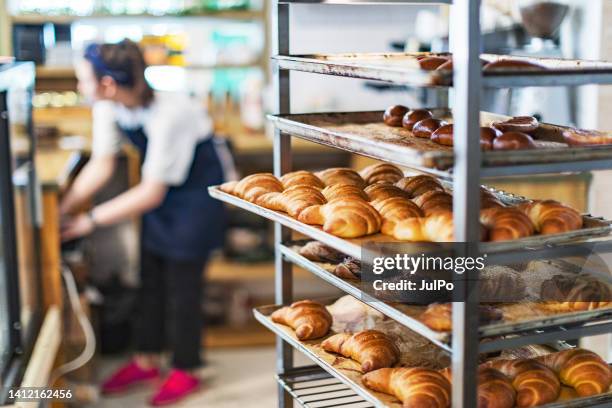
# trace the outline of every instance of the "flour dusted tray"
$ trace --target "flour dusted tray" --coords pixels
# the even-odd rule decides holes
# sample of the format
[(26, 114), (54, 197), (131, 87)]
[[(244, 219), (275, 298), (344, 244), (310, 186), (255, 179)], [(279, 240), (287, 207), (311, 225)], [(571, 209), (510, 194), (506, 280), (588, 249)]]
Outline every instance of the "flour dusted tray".
[[(304, 354), (323, 369), (353, 389), (356, 393), (376, 407), (401, 408), (402, 404), (393, 396), (373, 391), (364, 386), (362, 382), (362, 374), (358, 363), (338, 355), (324, 351), (319, 344), (334, 332), (323, 338), (309, 341), (299, 341), (291, 328), (272, 322), (270, 315), (283, 306), (277, 305), (269, 305), (256, 308), (252, 311), (256, 319), (262, 324), (296, 349)], [(402, 353), (401, 365), (412, 366), (403, 360), (408, 354), (422, 357), (414, 357), (422, 361), (415, 361), (415, 366), (427, 360), (433, 369), (449, 364), (440, 354), (435, 353), (431, 347), (413, 337), (418, 343), (410, 344), (411, 340), (401, 341), (398, 345)], [(566, 399), (562, 396), (560, 401), (542, 406), (544, 408), (559, 408), (564, 407), (581, 408), (612, 403), (612, 392), (592, 397), (572, 399)], [(384, 327), (369, 327), (389, 333)], [(331, 304), (332, 300), (321, 301), (326, 304)], [(512, 352), (504, 357), (512, 358)]]
[[(429, 71), (421, 69), (417, 61), (417, 56), (448, 56), (448, 53), (348, 53), (342, 54), (281, 55), (272, 57), (277, 61), (279, 68), (320, 74), (376, 80), (405, 85), (423, 87), (452, 86), (453, 74), (449, 71)], [(562, 86), (592, 84), (606, 84), (612, 82), (612, 63), (603, 61), (590, 61), (547, 58), (508, 56), (489, 54), (482, 54), (481, 58), (492, 61), (509, 58), (531, 62), (545, 67), (546, 70), (522, 68), (513, 68), (484, 72), (482, 82), (484, 87), (494, 87), (499, 88), (533, 86)]]
[[(377, 234), (355, 239), (346, 239), (335, 236), (324, 231), (320, 227), (304, 224), (284, 213), (265, 208), (220, 190), (218, 186), (212, 186), (207, 189), (212, 197), (261, 216), (272, 221), (278, 222), (288, 228), (322, 242), (354, 258), (361, 259), (362, 247), (367, 243), (396, 243), (400, 242), (387, 235)], [(549, 247), (556, 244), (575, 243), (586, 243), (589, 239), (609, 235), (611, 228), (610, 222), (584, 214), (584, 228), (566, 233), (551, 235), (537, 235), (517, 240), (498, 242), (485, 242), (480, 244), (480, 251), (489, 254), (506, 251), (517, 250), (523, 250), (527, 248), (537, 248), (545, 246)], [(492, 190), (504, 203), (515, 204), (525, 199)]]
[[(444, 146), (422, 138), (414, 137), (409, 130), (386, 126), (382, 121), (383, 111), (370, 111), (365, 112), (270, 115), (269, 118), (279, 130), (303, 139), (392, 163), (434, 173), (443, 177), (449, 177), (448, 172), (454, 164), (454, 155), (452, 146)], [(562, 134), (566, 127), (542, 123), (534, 135), (536, 139), (537, 149), (515, 151), (486, 151), (482, 153), (483, 173), (489, 168), (509, 166), (546, 165), (557, 163), (582, 162), (608, 160), (612, 160), (612, 145), (571, 147), (564, 143)], [(481, 124), (487, 125), (494, 121), (506, 120), (510, 117), (484, 112), (481, 115)], [(450, 109), (430, 109), (436, 117), (452, 122)]]

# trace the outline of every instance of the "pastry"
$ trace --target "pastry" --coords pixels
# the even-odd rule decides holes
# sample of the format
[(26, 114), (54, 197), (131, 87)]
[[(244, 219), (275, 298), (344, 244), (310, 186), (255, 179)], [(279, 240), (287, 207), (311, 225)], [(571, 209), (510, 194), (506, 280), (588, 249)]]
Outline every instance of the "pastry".
[(239, 181), (230, 181), (220, 185), (219, 188), (222, 191), (229, 194), (235, 194), (235, 189)]
[(342, 261), (345, 257), (345, 255), (338, 251), (318, 241), (310, 241), (303, 246), (299, 249), (298, 253), (302, 256), (313, 262), (330, 263), (334, 264)]
[(274, 192), (283, 192), (283, 187), (280, 181), (271, 173), (257, 173), (246, 177), (236, 184), (233, 193), (241, 198), (254, 203), (264, 194)]
[[(448, 332), (452, 331), (452, 303), (434, 303), (429, 305), (423, 313), (419, 316), (419, 320), (433, 330), (438, 331)], [(501, 320), (503, 316), (502, 312), (498, 309), (490, 306), (480, 305), (479, 308), (479, 320), (481, 324), (487, 324), (492, 322)]]
[(582, 228), (583, 224), (583, 219), (579, 212), (568, 206), (553, 200), (545, 200), (541, 201), (537, 200), (520, 204), (518, 208), (526, 214), (533, 223), (536, 229), (540, 234), (544, 235), (564, 233)]
[(393, 184), (399, 180), (404, 177), (403, 171), (394, 165), (383, 163), (371, 165), (361, 170), (359, 173), (364, 180), (369, 185), (381, 182)]
[(449, 146), (453, 146), (453, 124), (448, 124), (440, 127), (432, 133), (431, 138), (432, 141), (439, 144)]
[(402, 197), (389, 197), (385, 199), (374, 201), (372, 204), (376, 210), (380, 213), (381, 217), (386, 221), (393, 221), (398, 222), (409, 218), (420, 217), (424, 215), (421, 209), (409, 199)]
[(520, 408), (527, 407), (533, 407), (556, 401), (559, 396), (561, 388), (557, 375), (550, 369), (543, 364), (533, 359), (518, 359), (516, 360), (494, 360), (487, 363), (486, 366), (498, 370), (511, 379), (514, 387), (517, 392), (516, 406)]
[(298, 218), (302, 211), (311, 206), (325, 204), (326, 200), (324, 196), (318, 188), (307, 185), (295, 185), (288, 188), (281, 193), (275, 192), (265, 194), (259, 197), (258, 204), (264, 207), (277, 211), (284, 211), (292, 217)]
[(498, 199), (494, 194), (482, 187), (481, 188), (481, 209), (485, 209), (493, 207), (505, 207), (505, 204)]
[(496, 61), (490, 62), (484, 66), (483, 71), (488, 72), (499, 70), (519, 70), (523, 69), (528, 70), (543, 70), (547, 69), (544, 66), (530, 62), (522, 60), (514, 59), (501, 59)]
[(530, 219), (521, 211), (515, 208), (507, 208), (492, 207), (481, 210), (480, 215), (480, 221), (488, 230), (488, 237), (490, 241), (500, 241), (513, 240), (528, 237), (534, 235), (535, 231), (535, 227)]
[(541, 298), (545, 302), (539, 305), (547, 310), (559, 313), (565, 313), (577, 311), (585, 311), (608, 307), (612, 306), (612, 288), (606, 283), (587, 276), (570, 276), (556, 275), (549, 279), (543, 282), (540, 290)]
[(289, 326), (295, 330), (296, 337), (300, 340), (310, 340), (324, 337), (328, 332), (331, 327), (332, 321), (332, 317), (325, 306), (317, 302), (309, 300), (303, 300), (294, 303), (287, 307), (284, 307), (272, 313), (271, 318), (273, 322)]
[(312, 173), (304, 170), (300, 170), (284, 174), (280, 179), (283, 186), (286, 189), (296, 185), (306, 185), (321, 189), (325, 187), (324, 183), (316, 176)]
[(558, 375), (562, 383), (574, 388), (580, 397), (586, 397), (601, 394), (607, 392), (612, 384), (612, 372), (609, 365), (596, 353), (586, 350), (580, 348), (567, 350), (538, 357), (536, 360), (552, 370)]
[(538, 121), (535, 117), (529, 116), (517, 116), (504, 121), (493, 122), (490, 126), (504, 133), (509, 132), (519, 132), (523, 133), (530, 134), (534, 132), (538, 129), (539, 125)]
[(320, 346), (326, 351), (337, 353), (354, 360), (360, 363), (362, 372), (365, 373), (381, 368), (392, 367), (399, 359), (400, 352), (396, 344), (385, 334), (379, 331), (373, 330), (365, 330), (354, 334), (346, 333), (336, 334), (323, 341)]
[(328, 202), (337, 199), (347, 199), (345, 200), (354, 199), (366, 201), (370, 201), (367, 193), (360, 187), (354, 185), (344, 184), (336, 184), (325, 187), (321, 192)]
[(433, 118), (433, 115), (431, 111), (423, 109), (419, 109), (415, 110), (410, 110), (404, 117), (402, 121), (402, 125), (405, 129), (412, 130), (416, 123), (422, 120)]
[(527, 284), (521, 274), (511, 268), (502, 266), (487, 266), (481, 271), (479, 276), (480, 282), (480, 302), (485, 303), (514, 302), (523, 300), (527, 293)]
[(382, 220), (378, 212), (368, 202), (358, 200), (335, 199), (324, 205), (313, 206), (306, 209), (300, 214), (299, 221), (309, 224), (322, 225), (324, 231), (343, 238), (355, 238), (376, 233), (380, 231)]
[(345, 259), (334, 268), (333, 274), (341, 278), (346, 279), (358, 279), (361, 275), (361, 264), (359, 260), (350, 257)]
[(405, 408), (449, 408), (451, 403), (451, 384), (442, 374), (436, 371), (424, 368), (384, 368), (365, 374), (362, 378), (364, 385), (372, 390), (392, 395), (399, 399)]
[(398, 181), (395, 185), (405, 191), (409, 193), (412, 197), (416, 197), (429, 191), (433, 190), (444, 191), (444, 189), (440, 183), (437, 179), (431, 176), (425, 175), (419, 175), (415, 176), (406, 177)]
[(537, 147), (532, 137), (525, 133), (517, 132), (507, 132), (493, 140), (493, 150), (519, 150), (534, 149)]
[(425, 119), (418, 122), (413, 126), (412, 132), (415, 137), (424, 138), (430, 138), (435, 131), (442, 126), (446, 125), (446, 122), (438, 119), (430, 118), (429, 119)]
[(397, 240), (415, 242), (454, 242), (454, 227), (452, 214), (441, 212), (428, 217), (418, 218), (410, 218), (397, 221), (393, 221), (385, 220), (381, 230), (383, 234), (391, 236)]
[(480, 127), (480, 140), (481, 150), (487, 151), (493, 149), (493, 143), (494, 139), (502, 135), (502, 132), (492, 127), (485, 127)]
[(407, 199), (410, 199), (410, 195), (405, 191), (391, 184), (381, 183), (377, 183), (369, 186), (364, 190), (368, 197), (370, 202), (381, 201), (393, 197), (399, 197)]
[(440, 212), (452, 212), (453, 206), (453, 196), (445, 191), (433, 190), (418, 196), (413, 200), (421, 209), (426, 217)]
[[(509, 378), (497, 370), (486, 367), (479, 367), (478, 373), (477, 404), (477, 408), (514, 408), (516, 399), (516, 392)], [(452, 384), (452, 372), (450, 367), (439, 372)]]
[(317, 172), (315, 175), (321, 179), (326, 186), (337, 184), (347, 184), (356, 186), (360, 188), (365, 188), (366, 184), (362, 177), (358, 173), (351, 169), (347, 168), (332, 168)]
[(402, 105), (395, 105), (390, 107), (384, 112), (383, 119), (384, 123), (389, 126), (396, 127), (402, 127), (402, 120), (404, 116), (409, 110), (408, 108)]
[(431, 70), (435, 70), (440, 66), (450, 60), (449, 58), (435, 56), (431, 56), (429, 57), (423, 58), (419, 60), (419, 64), (421, 69), (431, 71)]
[(562, 132), (562, 135), (565, 142), (570, 145), (575, 146), (604, 145), (612, 143), (612, 134), (608, 132), (580, 129), (572, 128), (574, 129), (568, 129)]

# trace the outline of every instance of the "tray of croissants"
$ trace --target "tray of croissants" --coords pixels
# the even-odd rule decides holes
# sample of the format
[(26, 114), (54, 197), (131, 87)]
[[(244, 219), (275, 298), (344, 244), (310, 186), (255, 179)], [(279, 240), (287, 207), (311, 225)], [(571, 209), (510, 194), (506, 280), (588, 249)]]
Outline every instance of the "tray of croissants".
[[(383, 112), (377, 111), (338, 113), (292, 114), (269, 116), (277, 128), (290, 134), (324, 144), (342, 148), (358, 153), (381, 158), (400, 164), (443, 170), (449, 170), (454, 162), (454, 133), (452, 114), (449, 109), (411, 109), (403, 105), (393, 105)], [(540, 164), (587, 160), (600, 160), (612, 158), (612, 132), (581, 129), (542, 123), (537, 118), (529, 116), (510, 117), (482, 111), (479, 137), (482, 154), (483, 166), (488, 167), (527, 164)]]
[[(510, 265), (488, 265), (479, 273), (480, 287), (480, 321), (479, 334), (482, 339), (556, 326), (609, 320), (612, 316), (612, 276), (604, 274), (608, 269), (602, 259), (591, 259), (587, 267), (592, 272), (599, 271), (599, 275), (586, 273), (584, 259), (565, 258), (553, 260), (539, 260)], [(362, 285), (362, 265), (360, 261), (320, 242), (311, 240), (301, 240), (285, 243), (283, 253), (294, 262), (316, 273), (332, 275), (355, 288), (361, 294), (361, 298), (378, 310), (383, 301), (389, 307), (428, 328), (427, 335), (431, 338), (449, 344), (452, 327), (452, 308), (450, 303), (429, 299), (426, 305), (421, 299), (413, 302), (406, 298), (399, 299), (391, 292), (374, 290), (368, 284)]]
[[(301, 170), (288, 173), (279, 178), (269, 173), (259, 173), (218, 186), (209, 187), (209, 193), (213, 197), (253, 212), (336, 247), (353, 256), (359, 256), (363, 244), (369, 242), (454, 242), (452, 203), (453, 199), (449, 184), (425, 174), (408, 176), (399, 168), (390, 164), (379, 163), (367, 167), (358, 172), (349, 168), (331, 168), (314, 173)], [(482, 250), (491, 252), (557, 243), (609, 234), (611, 227), (608, 221), (581, 214), (573, 208), (553, 200), (530, 200), (482, 187), (480, 215)]]
[[(375, 406), (399, 408), (447, 408), (451, 406), (452, 374), (449, 355), (417, 334), (387, 318), (367, 305), (349, 296), (334, 300), (301, 300), (285, 306), (264, 306), (254, 310), (255, 317), (263, 324), (314, 360), (322, 367), (352, 387)], [(587, 406), (595, 402), (612, 404), (612, 371), (608, 363), (595, 353), (582, 348), (569, 348), (559, 351), (540, 346), (528, 346), (522, 348), (481, 355), (478, 371), (478, 407), (489, 408)]]

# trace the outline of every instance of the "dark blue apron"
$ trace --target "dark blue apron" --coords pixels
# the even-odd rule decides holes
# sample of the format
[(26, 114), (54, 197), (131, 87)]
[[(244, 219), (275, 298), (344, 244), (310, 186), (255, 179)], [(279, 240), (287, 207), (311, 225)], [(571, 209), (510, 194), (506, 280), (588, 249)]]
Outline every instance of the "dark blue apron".
[[(222, 246), (224, 240), (225, 222), (225, 212), (221, 202), (210, 197), (207, 191), (207, 186), (223, 183), (223, 168), (214, 146), (214, 139), (210, 138), (197, 145), (188, 177), (182, 185), (169, 187), (166, 197), (160, 206), (142, 216), (141, 244), (143, 249), (167, 258), (179, 260), (197, 260), (206, 259), (211, 250)], [(146, 156), (148, 140), (142, 128), (134, 129), (122, 129), (123, 133), (140, 152), (141, 164)]]

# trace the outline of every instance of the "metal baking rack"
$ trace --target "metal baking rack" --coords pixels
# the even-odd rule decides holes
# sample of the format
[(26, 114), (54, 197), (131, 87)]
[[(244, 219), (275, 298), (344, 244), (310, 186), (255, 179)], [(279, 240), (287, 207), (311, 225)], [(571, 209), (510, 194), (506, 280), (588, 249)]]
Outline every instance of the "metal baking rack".
[[(612, 84), (612, 64), (604, 62), (569, 61), (546, 59), (530, 59), (547, 67), (544, 71), (525, 70), (482, 72), (480, 60), (480, 0), (454, 0), (451, 9), (451, 20), (463, 22), (455, 25), (452, 35), (456, 49), (453, 57), (456, 62), (454, 72), (441, 73), (421, 70), (414, 63), (414, 56), (403, 54), (358, 54), (293, 56), (290, 52), (290, 11), (294, 4), (343, 4), (349, 7), (364, 4), (411, 4), (415, 5), (450, 4), (450, 0), (278, 0), (273, 2), (274, 82), (276, 93), (275, 115), (290, 115), (290, 69), (328, 75), (362, 78), (405, 85), (454, 87), (453, 119), (454, 133), (453, 161), (447, 173), (453, 181), (455, 238), (459, 242), (477, 243), (480, 235), (479, 216), (479, 189), (481, 176), (495, 174), (492, 166), (481, 168), (481, 155), (479, 139), (480, 99), (481, 90), (488, 87), (563, 86), (587, 84)], [(453, 303), (453, 330), (449, 346), (453, 356), (452, 370), (456, 375), (453, 382), (453, 407), (468, 408), (477, 406), (476, 386), (478, 354), (489, 346), (473, 335), (479, 328), (477, 279), (465, 280), (464, 298), (468, 301)], [(283, 244), (290, 241), (292, 229), (304, 233), (340, 250), (347, 249), (346, 242), (314, 228), (304, 231), (302, 223), (290, 224), (279, 216), (275, 221), (275, 242), (276, 246), (275, 303), (280, 306), (292, 302), (292, 264), (300, 261), (289, 254)], [(304, 347), (267, 318), (258, 310), (254, 310), (255, 317), (277, 334), (278, 407), (291, 407), (297, 395), (284, 379), (298, 372), (293, 366), (293, 347), (309, 355)], [(541, 173), (557, 173), (583, 169), (612, 169), (612, 161), (607, 157), (594, 156), (567, 162), (530, 163), (523, 166), (500, 166), (499, 175)], [(594, 334), (582, 323), (576, 327), (569, 324), (544, 328), (537, 323), (530, 333), (521, 333), (500, 340), (502, 346), (550, 341), (562, 338), (577, 338)], [(583, 241), (546, 245), (541, 249), (525, 248), (514, 249), (509, 256), (513, 259), (529, 259), (540, 251), (547, 256), (567, 256), (585, 252)], [(277, 127), (274, 139), (274, 169), (277, 177), (292, 170), (291, 134)], [(610, 407), (609, 394), (592, 398), (553, 403), (550, 407)], [(387, 406), (372, 399), (371, 392), (349, 381), (335, 370), (327, 368), (315, 361), (330, 374), (348, 386), (358, 395), (375, 406)], [(244, 205), (244, 201), (212, 189), (211, 193), (219, 198), (266, 217), (261, 207)], [(358, 152), (336, 143), (335, 147), (374, 157), (381, 156), (373, 147), (371, 152), (365, 145)], [(596, 323), (604, 332), (612, 332), (612, 326)], [(350, 255), (358, 255), (358, 247), (352, 246)], [(398, 161), (400, 165), (411, 167), (410, 163)], [(483, 56), (490, 60), (500, 56)], [(469, 251), (460, 255), (477, 255)], [(413, 169), (422, 170), (413, 163)], [(559, 334), (568, 331), (567, 337)], [(385, 314), (394, 314), (388, 309)], [(303, 137), (297, 129), (297, 136)]]

